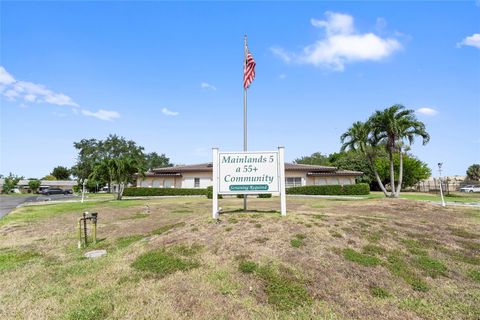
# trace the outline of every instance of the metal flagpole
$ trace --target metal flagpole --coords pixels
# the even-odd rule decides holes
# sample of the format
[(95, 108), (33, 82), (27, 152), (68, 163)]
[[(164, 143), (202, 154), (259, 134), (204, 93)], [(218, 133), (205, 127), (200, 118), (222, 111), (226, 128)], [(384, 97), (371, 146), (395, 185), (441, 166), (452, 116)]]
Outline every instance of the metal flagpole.
[[(243, 82), (244, 90), (244, 119), (244, 151), (247, 151), (247, 90)], [(245, 80), (245, 72), (247, 56), (247, 35), (245, 35), (244, 38), (244, 68), (243, 73), (244, 75), (243, 80)], [(247, 209), (247, 196), (248, 195), (244, 194), (244, 211), (248, 210)]]

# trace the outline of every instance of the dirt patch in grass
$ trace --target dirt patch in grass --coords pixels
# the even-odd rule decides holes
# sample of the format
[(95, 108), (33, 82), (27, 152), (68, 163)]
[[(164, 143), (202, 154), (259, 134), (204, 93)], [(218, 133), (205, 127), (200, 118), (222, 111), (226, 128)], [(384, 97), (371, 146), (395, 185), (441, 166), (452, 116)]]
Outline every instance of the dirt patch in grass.
[(152, 230), (151, 233), (153, 235), (159, 235), (164, 233), (172, 229), (181, 227), (185, 226), (185, 222), (180, 222), (178, 223), (165, 225), (159, 228)]

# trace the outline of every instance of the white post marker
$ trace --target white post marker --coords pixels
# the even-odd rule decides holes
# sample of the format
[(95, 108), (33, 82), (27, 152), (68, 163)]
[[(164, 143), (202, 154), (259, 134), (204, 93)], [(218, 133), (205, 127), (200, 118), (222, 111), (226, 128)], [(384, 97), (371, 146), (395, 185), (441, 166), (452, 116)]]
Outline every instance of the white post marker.
[(85, 186), (85, 179), (83, 182), (82, 194), (81, 203), (85, 202), (84, 201)]
[(286, 208), (286, 200), (285, 179), (285, 163), (284, 159), (285, 149), (282, 145), (278, 147), (279, 161), (279, 177), (280, 191), (281, 213), (282, 216), (286, 216), (287, 213)]
[(439, 181), (440, 187), (441, 203), (442, 207), (445, 207), (446, 205), (444, 199), (442, 187), (442, 167), (443, 163), (438, 163), (439, 171)]
[(212, 180), (213, 178), (212, 203), (212, 217), (213, 219), (217, 219), (219, 218), (218, 205), (218, 185), (219, 181), (218, 179), (219, 175), (218, 173), (219, 167), (218, 162), (219, 156), (219, 152), (218, 148), (212, 148), (213, 164), (213, 173)]

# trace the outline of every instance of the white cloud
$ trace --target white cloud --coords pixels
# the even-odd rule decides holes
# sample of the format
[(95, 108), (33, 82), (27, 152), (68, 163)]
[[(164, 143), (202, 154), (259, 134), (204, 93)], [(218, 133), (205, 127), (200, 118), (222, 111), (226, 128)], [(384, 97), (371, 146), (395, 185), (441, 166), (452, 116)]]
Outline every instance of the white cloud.
[(8, 100), (13, 101), (21, 95), (16, 91), (12, 89), (10, 89), (6, 91), (3, 94)]
[[(311, 24), (316, 27), (325, 29), (325, 37), (312, 44), (305, 47), (301, 53), (297, 54), (288, 52), (281, 48), (275, 47), (271, 49), (272, 53), (287, 63), (292, 62), (330, 68), (337, 71), (343, 71), (347, 63), (363, 61), (378, 61), (386, 58), (402, 48), (402, 46), (399, 41), (393, 38), (383, 38), (371, 33), (358, 33), (354, 27), (354, 20), (352, 16), (346, 14), (330, 12), (326, 12), (326, 20), (321, 20), (311, 19)], [(382, 22), (386, 25), (386, 21)]]
[(94, 117), (101, 120), (108, 121), (112, 121), (120, 117), (120, 115), (118, 112), (114, 111), (105, 110), (101, 109), (95, 112), (92, 112), (88, 110), (82, 108), (81, 112), (83, 115), (88, 116)]
[(175, 116), (179, 115), (179, 112), (175, 112), (167, 109), (168, 108), (164, 108), (160, 111), (165, 115), (170, 116)]
[(28, 102), (45, 103), (62, 106), (69, 106), (78, 107), (78, 104), (74, 102), (72, 98), (62, 93), (56, 93), (48, 89), (43, 85), (25, 81), (18, 81), (10, 74), (6, 70), (3, 66), (0, 66), (0, 84), (3, 88), (2, 93), (8, 100), (13, 101), (17, 99), (23, 99)]
[(275, 55), (285, 62), (285, 63), (289, 63), (291, 62), (293, 58), (291, 54), (287, 53), (284, 49), (277, 47), (272, 47), (270, 49), (274, 55)]
[(277, 77), (281, 80), (283, 80), (287, 78), (287, 75), (285, 74), (281, 74)]
[(461, 42), (457, 43), (457, 47), (466, 46), (471, 46), (480, 49), (480, 33), (476, 33), (463, 39)]
[(214, 91), (218, 89), (213, 85), (206, 82), (202, 82), (200, 85), (202, 89), (207, 89), (212, 90)]
[(15, 81), (14, 77), (9, 74), (3, 66), (0, 66), (0, 85), (8, 85), (14, 83)]
[(423, 107), (416, 110), (416, 113), (429, 116), (433, 116), (439, 113), (438, 112), (438, 111), (432, 108), (424, 107)]
[[(80, 113), (86, 116), (96, 117), (101, 120), (111, 121), (121, 116), (118, 112), (101, 109), (95, 112), (84, 109), (79, 110), (80, 106), (70, 97), (62, 93), (53, 92), (41, 84), (37, 84), (32, 82), (16, 80), (13, 76), (9, 74), (3, 66), (0, 66), (0, 94), (7, 98), (10, 101), (20, 101), (20, 107), (26, 106), (22, 102), (37, 103), (45, 103), (53, 105), (74, 107), (71, 109), (74, 114), (78, 114)], [(63, 116), (63, 113), (56, 113), (52, 113), (57, 116)]]

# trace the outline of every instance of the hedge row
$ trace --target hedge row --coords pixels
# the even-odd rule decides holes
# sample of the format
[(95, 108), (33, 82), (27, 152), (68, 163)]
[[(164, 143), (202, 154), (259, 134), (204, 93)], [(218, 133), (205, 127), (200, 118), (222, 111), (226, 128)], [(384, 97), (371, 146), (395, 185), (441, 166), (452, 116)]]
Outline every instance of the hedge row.
[(125, 188), (123, 195), (126, 196), (133, 196), (131, 197), (140, 196), (178, 196), (199, 195), (207, 195), (207, 189), (199, 188), (154, 188), (134, 187), (131, 188)]
[[(206, 195), (208, 199), (212, 199), (213, 197), (213, 186), (210, 186), (206, 188)], [(218, 199), (222, 199), (223, 197), (222, 195), (218, 195)]]
[(368, 195), (370, 191), (369, 185), (365, 183), (361, 183), (357, 184), (340, 186), (342, 185), (316, 185), (296, 187), (287, 188), (286, 193), (289, 194), (312, 195)]

